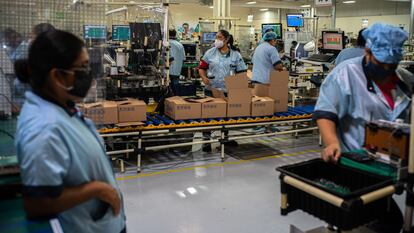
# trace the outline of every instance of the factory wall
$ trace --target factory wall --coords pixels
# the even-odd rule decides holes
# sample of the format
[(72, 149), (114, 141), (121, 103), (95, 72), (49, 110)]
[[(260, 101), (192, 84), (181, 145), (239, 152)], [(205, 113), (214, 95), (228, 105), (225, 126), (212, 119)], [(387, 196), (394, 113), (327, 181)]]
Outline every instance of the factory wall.
[[(187, 4), (185, 5), (182, 4), (178, 5), (170, 5), (170, 26), (182, 25), (185, 21), (190, 24), (190, 26), (197, 24), (200, 18), (205, 19), (211, 18), (213, 15), (213, 10), (207, 6), (199, 5), (193, 5)], [(252, 11), (248, 8), (240, 7), (232, 7), (231, 12), (231, 17), (241, 18), (235, 23), (245, 25), (247, 24), (247, 15)]]

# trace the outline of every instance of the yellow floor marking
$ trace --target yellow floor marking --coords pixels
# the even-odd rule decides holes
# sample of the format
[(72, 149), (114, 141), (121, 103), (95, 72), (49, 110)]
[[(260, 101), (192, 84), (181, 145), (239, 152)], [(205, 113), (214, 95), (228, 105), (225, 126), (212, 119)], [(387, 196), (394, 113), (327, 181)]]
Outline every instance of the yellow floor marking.
[(315, 153), (321, 151), (319, 150), (303, 150), (305, 151), (301, 151), (293, 153), (286, 154), (272, 155), (255, 159), (245, 160), (230, 161), (219, 163), (209, 164), (197, 166), (186, 167), (161, 171), (154, 172), (148, 173), (143, 173), (135, 175), (123, 176), (115, 178), (119, 181), (124, 180), (135, 179), (145, 177), (175, 173), (186, 171), (190, 171), (199, 168), (221, 167), (222, 167), (226, 165), (235, 165), (247, 163), (254, 161), (258, 161), (262, 160), (278, 158), (285, 157), (291, 157), (300, 155), (308, 153)]

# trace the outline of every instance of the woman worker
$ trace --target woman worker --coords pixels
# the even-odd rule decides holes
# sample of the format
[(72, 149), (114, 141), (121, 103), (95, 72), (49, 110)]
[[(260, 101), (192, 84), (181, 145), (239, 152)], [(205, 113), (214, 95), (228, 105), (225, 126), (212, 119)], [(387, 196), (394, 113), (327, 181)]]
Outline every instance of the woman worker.
[(31, 84), (32, 91), (26, 92), (26, 99), (18, 121), (16, 137), (16, 144), (22, 179), (25, 210), (29, 218), (45, 218), (55, 216), (59, 219), (64, 232), (101, 232), (116, 233), (125, 232), (125, 217), (121, 194), (105, 151), (104, 144), (91, 120), (84, 118), (76, 108), (74, 103), (85, 97), (92, 82), (88, 61), (87, 51), (82, 40), (70, 33), (58, 30), (55, 30), (39, 34), (30, 47), (28, 60), (20, 60), (16, 62), (15, 67), (17, 76), (22, 82)]
[[(225, 77), (239, 73), (246, 72), (247, 68), (239, 51), (233, 44), (234, 42), (233, 37), (228, 31), (224, 30), (219, 30), (216, 35), (216, 39), (213, 48), (209, 49), (202, 58), (200, 62), (199, 69), (199, 74), (203, 82), (206, 86), (205, 93), (208, 97), (212, 95), (211, 88), (217, 89), (227, 92), (224, 81)], [(204, 144), (202, 150), (207, 152), (211, 151), (211, 146)], [(232, 146), (237, 146), (236, 141), (232, 141), (227, 144)]]
[[(362, 148), (364, 143), (365, 125), (369, 121), (381, 119), (394, 121), (398, 118), (408, 120), (410, 109), (411, 96), (410, 89), (403, 80), (409, 80), (411, 73), (402, 69), (397, 69), (398, 64), (401, 60), (403, 55), (403, 45), (407, 38), (407, 33), (399, 28), (381, 23), (376, 23), (361, 33), (366, 41), (365, 56), (349, 59), (336, 66), (326, 79), (321, 87), (320, 95), (315, 108), (314, 118), (317, 122), (323, 140), (326, 148), (322, 151), (322, 156), (325, 161), (338, 162), (342, 151), (348, 151)], [(402, 225), (402, 214), (396, 203), (392, 200), (388, 210), (388, 214), (377, 221), (369, 225), (369, 228), (377, 232), (391, 233), (400, 232)]]

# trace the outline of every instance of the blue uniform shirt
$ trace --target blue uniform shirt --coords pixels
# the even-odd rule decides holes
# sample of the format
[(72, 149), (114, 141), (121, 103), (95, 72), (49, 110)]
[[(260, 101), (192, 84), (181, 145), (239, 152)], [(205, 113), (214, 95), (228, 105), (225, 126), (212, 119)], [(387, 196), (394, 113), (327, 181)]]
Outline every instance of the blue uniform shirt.
[(349, 59), (362, 56), (366, 53), (365, 52), (364, 48), (358, 47), (354, 47), (356, 48), (347, 48), (341, 51), (337, 57), (335, 63), (336, 66), (340, 64), (342, 62)]
[[(394, 101), (395, 103), (393, 111), (389, 106), (380, 89), (374, 82), (366, 77), (363, 67), (362, 62), (363, 57), (358, 57), (346, 61), (335, 67), (322, 84), (319, 97), (315, 108), (314, 119), (328, 119), (334, 121), (337, 127), (337, 134), (340, 141), (342, 150), (347, 151), (362, 148), (365, 138), (365, 124), (370, 121), (382, 119), (390, 121), (395, 121), (398, 117), (408, 122), (411, 100), (409, 91), (406, 85), (400, 80), (394, 93)], [(397, 74), (401, 80), (407, 80), (407, 77), (403, 77), (404, 73), (402, 70), (397, 70)]]
[(276, 48), (267, 42), (262, 42), (256, 49), (253, 56), (252, 61), (253, 63), (252, 80), (260, 83), (269, 84), (269, 78), (271, 70), (273, 70), (275, 65), (281, 63), (280, 57)]
[(245, 64), (241, 55), (238, 51), (232, 50), (230, 49), (227, 54), (222, 54), (215, 46), (206, 52), (202, 59), (202, 60), (208, 64), (207, 77), (214, 77), (214, 79), (210, 79), (211, 86), (206, 88), (209, 89), (212, 87), (220, 90), (227, 91), (225, 85), (224, 79), (226, 76), (230, 76), (232, 69), (236, 73), (246, 72), (247, 68), (246, 64)]
[(181, 75), (181, 72), (184, 60), (185, 60), (185, 51), (183, 45), (179, 42), (175, 40), (170, 40), (170, 42), (169, 42), (171, 47), (170, 52), (170, 57), (174, 58), (170, 67), (170, 75), (174, 75), (177, 76)]
[[(117, 190), (122, 200), (122, 196), (114, 176), (111, 165), (106, 155), (104, 144), (91, 120), (83, 118), (80, 113), (70, 114), (60, 106), (48, 101), (29, 91), (26, 95), (26, 100), (18, 120), (16, 136), (16, 143), (18, 159), (20, 164), (24, 195), (34, 197), (49, 197), (54, 198), (59, 196), (65, 187), (71, 187), (94, 181), (100, 181), (108, 183)], [(111, 206), (102, 212), (103, 202), (97, 199), (91, 199), (57, 215), (64, 232), (74, 232), (83, 233), (97, 232), (120, 233), (125, 227), (125, 216), (122, 203), (121, 212), (118, 216), (114, 216)], [(101, 216), (100, 220), (96, 216)]]

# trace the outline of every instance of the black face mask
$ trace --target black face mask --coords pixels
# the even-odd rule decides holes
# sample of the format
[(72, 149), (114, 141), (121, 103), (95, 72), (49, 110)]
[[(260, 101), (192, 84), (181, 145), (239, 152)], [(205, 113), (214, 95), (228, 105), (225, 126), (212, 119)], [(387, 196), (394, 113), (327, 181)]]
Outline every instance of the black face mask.
[(386, 79), (388, 77), (394, 75), (396, 71), (396, 67), (388, 70), (379, 65), (374, 64), (372, 61), (369, 61), (365, 66), (365, 68), (369, 75), (372, 79), (381, 81)]
[(93, 79), (90, 68), (79, 68), (81, 69), (71, 70), (62, 70), (63, 72), (68, 73), (73, 73), (75, 80), (74, 85), (71, 87), (62, 87), (71, 95), (82, 98), (85, 98), (91, 86)]

